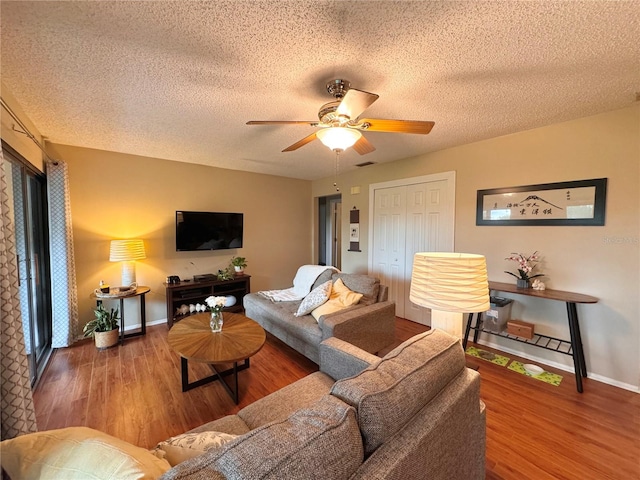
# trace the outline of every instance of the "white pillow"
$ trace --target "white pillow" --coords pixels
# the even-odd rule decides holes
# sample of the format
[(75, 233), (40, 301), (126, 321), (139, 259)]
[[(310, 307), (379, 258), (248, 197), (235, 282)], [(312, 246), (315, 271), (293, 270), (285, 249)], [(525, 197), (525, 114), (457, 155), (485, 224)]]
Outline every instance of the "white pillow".
[(44, 431), (21, 436), (0, 442), (0, 459), (2, 467), (8, 474), (12, 480), (31, 479), (64, 480), (79, 479), (106, 480), (128, 480), (155, 479), (171, 468), (167, 461), (158, 458), (145, 449), (133, 445), (104, 433), (85, 427), (69, 427), (63, 429)]
[(298, 317), (306, 315), (312, 312), (316, 308), (322, 305), (329, 299), (332, 289), (332, 282), (329, 280), (312, 290), (302, 301), (299, 306), (297, 311), (294, 315)]
[(219, 447), (236, 438), (238, 436), (214, 431), (206, 431), (197, 433), (187, 433), (172, 437), (165, 441), (158, 443), (152, 453), (160, 458), (164, 458), (172, 467), (188, 459), (202, 454), (211, 449)]

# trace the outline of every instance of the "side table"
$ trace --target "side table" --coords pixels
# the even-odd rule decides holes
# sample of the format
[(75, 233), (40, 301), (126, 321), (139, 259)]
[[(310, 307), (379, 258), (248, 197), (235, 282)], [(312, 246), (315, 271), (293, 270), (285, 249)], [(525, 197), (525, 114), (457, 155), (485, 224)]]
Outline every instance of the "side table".
[[(114, 297), (104, 296), (98, 297), (95, 292), (91, 294), (91, 298), (96, 298), (96, 304), (97, 306), (101, 305), (104, 300), (119, 300), (120, 322), (120, 344), (124, 345), (124, 339), (127, 338), (146, 335), (146, 316), (145, 295), (150, 292), (150, 287), (146, 286), (137, 286), (135, 293), (124, 296), (112, 296)], [(137, 331), (125, 334), (124, 331), (125, 320), (124, 307), (124, 299), (135, 298), (137, 296), (140, 300), (140, 310), (141, 328)]]
[(569, 342), (562, 339), (536, 333), (533, 339), (525, 339), (503, 332), (493, 332), (482, 328), (482, 313), (478, 313), (475, 326), (471, 325), (473, 314), (469, 314), (462, 345), (465, 350), (470, 330), (474, 330), (473, 341), (477, 343), (480, 332), (487, 333), (570, 356), (573, 358), (577, 392), (583, 393), (582, 378), (587, 378), (587, 369), (580, 329), (576, 304), (593, 304), (598, 302), (597, 298), (588, 295), (551, 289), (541, 290), (535, 290), (531, 288), (519, 288), (514, 284), (489, 281), (489, 291), (502, 292), (540, 298), (541, 299), (558, 301), (566, 303), (567, 315), (570, 338)]

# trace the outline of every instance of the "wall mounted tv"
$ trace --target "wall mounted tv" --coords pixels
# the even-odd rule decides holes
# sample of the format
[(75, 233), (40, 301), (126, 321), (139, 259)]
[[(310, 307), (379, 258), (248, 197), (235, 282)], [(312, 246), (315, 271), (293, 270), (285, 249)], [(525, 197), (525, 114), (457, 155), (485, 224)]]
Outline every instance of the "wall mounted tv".
[(214, 250), (242, 248), (243, 244), (243, 213), (176, 211), (176, 251), (185, 251)]

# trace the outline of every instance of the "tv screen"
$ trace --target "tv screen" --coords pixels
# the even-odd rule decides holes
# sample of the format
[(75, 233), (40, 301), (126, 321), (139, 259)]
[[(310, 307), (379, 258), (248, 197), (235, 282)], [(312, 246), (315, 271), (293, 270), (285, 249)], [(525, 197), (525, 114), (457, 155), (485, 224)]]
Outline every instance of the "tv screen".
[(208, 212), (176, 211), (176, 251), (216, 250), (241, 248), (243, 243), (243, 213)]

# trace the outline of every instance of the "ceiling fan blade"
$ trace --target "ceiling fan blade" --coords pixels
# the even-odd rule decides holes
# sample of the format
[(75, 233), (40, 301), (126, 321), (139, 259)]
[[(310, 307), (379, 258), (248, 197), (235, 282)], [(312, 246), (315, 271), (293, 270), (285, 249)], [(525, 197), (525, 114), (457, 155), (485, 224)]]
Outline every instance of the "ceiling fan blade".
[(355, 119), (367, 108), (379, 98), (379, 95), (355, 89), (349, 89), (342, 100), (336, 111), (337, 115), (345, 115), (351, 119)]
[(360, 155), (364, 155), (375, 151), (375, 147), (366, 139), (363, 134), (357, 142), (353, 145), (353, 149)]
[(392, 132), (400, 133), (429, 134), (435, 123), (432, 121), (422, 121), (400, 120), (376, 119), (360, 119), (358, 123), (362, 124), (366, 123), (370, 125), (362, 130), (369, 131)]
[(318, 121), (248, 121), (246, 125), (272, 125), (295, 124), (307, 124), (315, 127), (318, 123)]
[(316, 132), (315, 132), (310, 135), (291, 145), (283, 150), (282, 152), (288, 152), (293, 151), (307, 144), (316, 139)]

